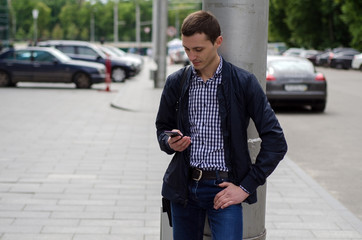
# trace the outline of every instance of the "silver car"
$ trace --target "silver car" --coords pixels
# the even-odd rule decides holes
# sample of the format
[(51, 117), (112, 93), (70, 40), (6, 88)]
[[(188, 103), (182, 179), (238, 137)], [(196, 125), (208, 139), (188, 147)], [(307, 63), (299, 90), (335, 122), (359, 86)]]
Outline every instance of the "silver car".
[(266, 92), (268, 99), (272, 106), (287, 105), (307, 105), (311, 106), (312, 110), (318, 112), (322, 112), (325, 110), (327, 98), (327, 84), (324, 74), (316, 72), (316, 71), (312, 63), (308, 60), (299, 57), (277, 56), (268, 56), (267, 61)]

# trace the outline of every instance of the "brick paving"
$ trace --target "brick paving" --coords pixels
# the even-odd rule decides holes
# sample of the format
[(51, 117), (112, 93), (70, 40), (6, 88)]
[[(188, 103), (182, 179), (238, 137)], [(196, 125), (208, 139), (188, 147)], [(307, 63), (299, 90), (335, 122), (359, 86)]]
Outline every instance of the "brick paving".
[[(160, 239), (160, 192), (162, 177), (170, 157), (161, 152), (156, 141), (154, 121), (162, 89), (154, 89), (149, 72), (150, 63), (146, 61), (144, 70), (133, 79), (123, 84), (112, 84), (110, 92), (99, 91), (106, 88), (103, 84), (96, 85), (90, 90), (79, 90), (65, 84), (54, 85), (40, 84), (35, 87), (31, 84), (22, 84), (17, 88), (0, 88), (0, 240), (151, 240)], [(287, 157), (268, 180), (267, 191), (266, 227), (268, 240), (300, 240), (321, 239), (347, 240), (362, 239), (362, 222), (330, 195), (291, 160)], [(174, 65), (167, 67), (170, 73), (181, 66)]]

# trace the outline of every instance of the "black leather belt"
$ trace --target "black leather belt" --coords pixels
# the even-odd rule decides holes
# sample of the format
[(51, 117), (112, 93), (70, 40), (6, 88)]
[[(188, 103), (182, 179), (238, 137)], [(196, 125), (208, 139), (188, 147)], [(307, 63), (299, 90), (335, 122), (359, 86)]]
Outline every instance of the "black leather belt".
[(202, 180), (203, 179), (208, 180), (227, 179), (228, 177), (228, 172), (222, 171), (216, 171), (218, 170), (210, 171), (205, 171), (201, 169), (195, 168), (191, 168), (191, 176), (193, 180), (198, 181)]

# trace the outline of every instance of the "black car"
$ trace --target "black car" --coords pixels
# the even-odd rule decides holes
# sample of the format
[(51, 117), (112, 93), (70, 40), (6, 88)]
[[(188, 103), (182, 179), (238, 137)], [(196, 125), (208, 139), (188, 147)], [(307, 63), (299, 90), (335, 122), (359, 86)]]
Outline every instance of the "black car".
[(356, 51), (355, 49), (351, 48), (335, 48), (331, 50), (327, 50), (320, 54), (316, 56), (316, 60), (315, 64), (318, 66), (322, 66), (329, 67), (331, 62), (331, 59), (333, 59), (334, 55), (341, 52), (348, 51)]
[(272, 106), (287, 105), (310, 105), (312, 109), (317, 112), (322, 112), (325, 110), (327, 98), (327, 85), (325, 77), (322, 73), (317, 73), (312, 63), (306, 59), (298, 57), (276, 56), (268, 56), (267, 61), (266, 94), (270, 103)]
[[(73, 59), (93, 62), (97, 62), (106, 65), (108, 59), (106, 55), (96, 45), (83, 41), (57, 40), (50, 40), (48, 41), (39, 42), (37, 46), (46, 47), (53, 47), (61, 51)], [(111, 77), (114, 82), (123, 82), (127, 78), (135, 75), (137, 71), (133, 67), (131, 63), (124, 61), (119, 59), (109, 58), (111, 65)]]
[(357, 50), (351, 49), (342, 51), (339, 52), (334, 54), (330, 60), (329, 66), (333, 68), (343, 69), (347, 69), (351, 68), (351, 64), (354, 57), (356, 55), (360, 53)]
[(300, 55), (300, 57), (306, 58), (307, 59), (313, 63), (313, 65), (316, 65), (316, 60), (317, 56), (321, 54), (322, 53), (321, 51), (313, 50), (307, 50), (303, 51)]
[(102, 64), (73, 60), (61, 52), (53, 48), (33, 47), (21, 49), (10, 49), (1, 53), (0, 56), (0, 87), (14, 86), (19, 82), (52, 82), (75, 83), (77, 88), (90, 88), (92, 84), (97, 83), (105, 82), (105, 66)]

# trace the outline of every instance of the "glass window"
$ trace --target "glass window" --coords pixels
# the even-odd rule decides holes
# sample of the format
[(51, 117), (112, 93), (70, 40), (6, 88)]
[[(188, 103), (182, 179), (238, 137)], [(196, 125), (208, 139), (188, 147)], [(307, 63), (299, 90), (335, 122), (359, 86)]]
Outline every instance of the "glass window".
[(8, 51), (8, 52), (3, 54), (2, 57), (3, 59), (14, 60), (16, 56), (16, 52), (14, 51)]
[(96, 57), (98, 57), (98, 54), (92, 49), (88, 47), (82, 46), (78, 46), (78, 54), (82, 55), (86, 55)]
[(63, 52), (63, 53), (70, 54), (75, 54), (75, 48), (72, 46), (57, 46), (56, 48)]
[(33, 53), (34, 61), (45, 62), (50, 62), (54, 60), (53, 54), (52, 56), (50, 53), (43, 51), (34, 51)]
[(307, 72), (312, 73), (314, 72), (314, 68), (312, 64), (308, 62), (304, 61), (297, 61), (287, 60), (289, 61), (283, 60), (279, 60), (277, 61), (272, 61), (269, 65), (268, 67), (270, 67), (274, 69), (275, 71), (288, 72)]
[(21, 51), (17, 51), (15, 55), (16, 60), (25, 61), (31, 61), (31, 52), (29, 51), (23, 50)]

